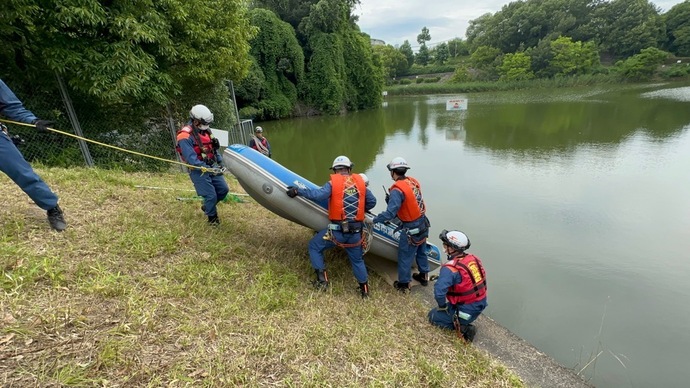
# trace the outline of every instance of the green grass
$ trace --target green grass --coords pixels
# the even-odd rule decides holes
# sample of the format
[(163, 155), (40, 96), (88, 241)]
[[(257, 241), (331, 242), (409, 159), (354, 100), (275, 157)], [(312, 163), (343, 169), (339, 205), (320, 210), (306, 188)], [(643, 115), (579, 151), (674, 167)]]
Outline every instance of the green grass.
[[(5, 175), (0, 176), (0, 195), (11, 199), (0, 211), (0, 386), (134, 386), (139, 387), (180, 386), (361, 386), (382, 387), (421, 386), (522, 387), (520, 379), (487, 355), (458, 341), (455, 335), (428, 325), (424, 304), (413, 296), (400, 296), (375, 273), (370, 277), (372, 299), (361, 301), (348, 261), (342, 252), (335, 251), (326, 256), (333, 288), (325, 293), (316, 292), (308, 285), (313, 276), (306, 249), (312, 232), (273, 215), (251, 200), (218, 205), (222, 224), (217, 229), (207, 226), (198, 202), (181, 202), (174, 199), (192, 186), (185, 174), (130, 173), (81, 168), (38, 170), (39, 174), (59, 193), (69, 226), (63, 234), (51, 231), (42, 212)], [(180, 189), (165, 191), (135, 189), (134, 185), (169, 187)], [(236, 181), (228, 178), (233, 193), (241, 191)]]

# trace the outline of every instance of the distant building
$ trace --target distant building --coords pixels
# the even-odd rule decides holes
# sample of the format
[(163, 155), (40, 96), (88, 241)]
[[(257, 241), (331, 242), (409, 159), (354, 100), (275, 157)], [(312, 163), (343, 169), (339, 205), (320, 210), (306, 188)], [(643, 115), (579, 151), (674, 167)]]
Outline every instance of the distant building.
[(370, 39), (371, 43), (372, 46), (385, 45), (386, 45), (385, 41), (378, 39), (372, 39), (374, 38)]

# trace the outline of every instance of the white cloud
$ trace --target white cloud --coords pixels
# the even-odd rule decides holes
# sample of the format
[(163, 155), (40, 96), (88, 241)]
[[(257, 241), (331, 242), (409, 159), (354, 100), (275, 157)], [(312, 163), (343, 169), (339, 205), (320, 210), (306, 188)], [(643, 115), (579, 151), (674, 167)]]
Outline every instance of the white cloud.
[[(413, 46), (418, 46), (416, 38), (424, 26), (429, 28), (431, 37), (430, 46), (458, 37), (465, 38), (465, 33), (470, 21), (486, 13), (494, 13), (500, 11), (503, 5), (509, 4), (510, 0), (486, 0), (479, 2), (452, 0), (362, 0), (360, 6), (355, 10), (355, 14), (359, 16), (358, 24), (363, 32), (369, 34), (372, 38), (384, 40), (387, 44), (400, 45), (407, 39)], [(665, 12), (683, 0), (661, 0), (652, 2)]]

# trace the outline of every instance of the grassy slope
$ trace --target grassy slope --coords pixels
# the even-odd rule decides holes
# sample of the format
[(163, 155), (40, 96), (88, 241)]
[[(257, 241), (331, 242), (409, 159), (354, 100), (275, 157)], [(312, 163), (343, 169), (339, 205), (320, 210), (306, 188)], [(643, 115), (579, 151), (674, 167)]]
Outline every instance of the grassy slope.
[[(433, 328), (425, 321), (426, 308), (414, 297), (399, 295), (376, 275), (371, 276), (372, 299), (361, 301), (347, 259), (338, 251), (327, 256), (333, 287), (331, 293), (316, 293), (307, 285), (313, 275), (305, 248), (312, 232), (273, 215), (255, 202), (220, 204), (221, 227), (214, 229), (207, 226), (198, 202), (178, 202), (174, 197), (194, 194), (183, 191), (192, 187), (185, 174), (127, 173), (79, 169), (39, 169), (39, 173), (59, 194), (70, 227), (63, 234), (50, 231), (43, 213), (5, 176), (0, 174), (0, 192), (5, 204), (0, 211), (0, 386), (232, 386), (236, 385), (323, 386), (418, 386), (522, 387), (520, 380), (495, 361), (458, 341), (454, 334)], [(134, 185), (173, 187), (181, 191), (137, 190)], [(242, 191), (235, 180), (229, 179), (232, 191)]]

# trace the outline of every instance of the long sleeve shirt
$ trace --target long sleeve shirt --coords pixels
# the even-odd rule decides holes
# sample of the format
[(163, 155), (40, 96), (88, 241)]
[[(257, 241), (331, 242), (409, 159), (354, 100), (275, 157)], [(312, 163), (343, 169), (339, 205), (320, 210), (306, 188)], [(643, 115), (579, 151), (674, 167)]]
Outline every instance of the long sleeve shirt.
[(380, 223), (385, 222), (391, 220), (395, 218), (404, 200), (404, 194), (399, 190), (391, 190), (389, 195), (389, 199), (386, 210), (378, 214), (373, 220), (374, 223)]
[(0, 113), (9, 119), (25, 123), (30, 124), (37, 120), (37, 117), (30, 111), (25, 108), (22, 103), (5, 83), (0, 79)]

